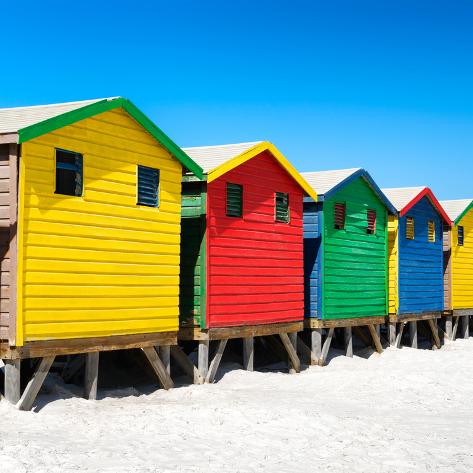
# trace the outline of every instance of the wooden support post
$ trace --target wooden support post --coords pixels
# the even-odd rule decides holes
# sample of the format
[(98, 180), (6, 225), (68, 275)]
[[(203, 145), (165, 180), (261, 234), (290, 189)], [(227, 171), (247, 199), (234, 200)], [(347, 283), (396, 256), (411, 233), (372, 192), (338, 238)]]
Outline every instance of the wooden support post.
[(418, 348), (417, 326), (417, 321), (410, 321), (409, 324), (409, 332), (410, 346), (413, 348)]
[(192, 379), (194, 384), (202, 384), (204, 380), (201, 377), (199, 372), (197, 368), (190, 360), (182, 349), (178, 346), (171, 346), (170, 351), (171, 355), (174, 359), (188, 376)]
[(205, 381), (208, 383), (213, 383), (225, 349), (228, 339), (223, 339), (219, 341), (217, 351), (210, 365)]
[(247, 337), (243, 339), (243, 366), (245, 370), (250, 371), (254, 371), (254, 337)]
[(319, 365), (319, 360), (313, 352), (305, 343), (302, 339), (302, 338), (298, 336), (297, 341), (298, 346), (298, 350), (299, 352), (304, 354), (305, 358), (307, 359), (310, 365)]
[[(288, 337), (297, 355), (297, 333), (287, 333)], [(294, 374), (296, 373), (300, 371), (300, 367), (298, 371), (297, 372), (291, 360), (291, 356), (289, 354), (288, 359), (288, 366), (289, 374)], [(300, 365), (300, 359), (299, 361), (298, 359), (299, 363)]]
[(328, 332), (327, 336), (323, 344), (322, 348), (321, 357), (320, 357), (322, 365), (325, 365), (330, 347), (334, 332), (334, 328), (332, 327), (331, 327)]
[[(295, 373), (300, 373), (300, 361), (293, 343), (297, 343), (293, 336), (291, 340), (287, 333), (280, 333), (279, 336), (289, 357), (290, 361), (290, 365), (291, 365)], [(291, 373), (291, 368), (290, 371)]]
[(344, 330), (344, 335), (345, 353), (347, 357), (353, 357), (353, 345), (352, 328), (350, 327), (345, 327)]
[(368, 328), (370, 332), (375, 348), (378, 353), (382, 353), (383, 349), (376, 329), (374, 325), (375, 324), (368, 324)]
[(165, 367), (168, 374), (171, 375), (170, 351), (170, 346), (168, 345), (161, 345), (159, 349), (159, 355)]
[(6, 400), (15, 405), (19, 400), (21, 395), (20, 386), (21, 363), (20, 359), (12, 360), (6, 359), (4, 360), (5, 368), (5, 396)]
[(428, 323), (430, 327), (432, 333), (434, 345), (439, 349), (441, 348), (441, 344), (439, 336), (437, 327), (436, 320), (428, 319)]
[(451, 340), (453, 339), (453, 318), (451, 315), (445, 317), (445, 332), (448, 339)]
[(462, 321), (462, 338), (467, 339), (469, 338), (469, 315), (465, 315), (461, 317)]
[(316, 329), (312, 329), (311, 332), (311, 345), (312, 351), (316, 358), (319, 360), (321, 359), (322, 351), (322, 329), (318, 328)]
[(392, 322), (388, 323), (388, 337), (389, 345), (391, 346), (395, 346), (396, 344), (396, 332), (397, 324)]
[(146, 356), (158, 379), (163, 388), (167, 390), (173, 388), (174, 384), (171, 378), (167, 372), (165, 367), (158, 355), (157, 350), (153, 347), (142, 347), (142, 350)]
[(86, 354), (85, 364), (84, 387), (84, 399), (95, 400), (97, 396), (98, 375), (99, 361), (99, 352), (92, 352)]
[(54, 361), (55, 356), (49, 356), (41, 359), (40, 363), (33, 376), (27, 385), (21, 397), (16, 406), (20, 410), (31, 410), (41, 387), (48, 373), (50, 368)]
[(400, 324), (399, 331), (396, 338), (396, 348), (401, 348), (402, 342), (402, 338), (405, 325), (405, 322), (401, 322)]
[(452, 336), (452, 340), (454, 340), (456, 339), (456, 335), (458, 330), (459, 321), (460, 317), (458, 316), (457, 315), (454, 319), (454, 324)]
[(209, 352), (209, 340), (200, 340), (198, 347), (198, 368), (200, 377), (199, 379), (205, 380), (207, 376), (208, 372), (209, 364), (208, 360)]

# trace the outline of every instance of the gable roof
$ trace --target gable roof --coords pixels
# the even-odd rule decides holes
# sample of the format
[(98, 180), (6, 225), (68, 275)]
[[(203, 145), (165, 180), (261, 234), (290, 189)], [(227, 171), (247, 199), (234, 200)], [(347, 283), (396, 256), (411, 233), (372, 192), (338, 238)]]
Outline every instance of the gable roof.
[(397, 213), (395, 208), (374, 181), (369, 173), (365, 169), (359, 168), (351, 168), (349, 169), (334, 170), (313, 172), (303, 172), (302, 175), (318, 194), (320, 200), (328, 199), (342, 188), (357, 178), (362, 178), (384, 204), (391, 214)]
[(40, 136), (79, 121), (116, 108), (122, 108), (178, 160), (184, 166), (201, 179), (203, 170), (177, 145), (130, 101), (121, 97), (107, 98), (47, 105), (0, 109), (0, 135), (13, 135), (17, 143), (23, 143)]
[(448, 200), (440, 201), (440, 203), (453, 223), (457, 226), (461, 220), (464, 216), (473, 206), (473, 199), (460, 199), (458, 200)]
[(264, 141), (233, 144), (183, 148), (186, 153), (202, 167), (204, 174), (207, 174), (207, 182), (211, 182), (226, 173), (256, 156), (265, 151), (269, 151), (286, 172), (298, 183), (305, 193), (317, 201), (317, 193), (306, 181), (301, 175), (272, 143)]
[(444, 221), (450, 225), (451, 221), (447, 214), (433, 193), (428, 187), (423, 186), (421, 187), (391, 188), (383, 188), (382, 190), (391, 201), (398, 211), (401, 217), (405, 215), (411, 208), (419, 202), (422, 198), (427, 197), (435, 209), (440, 214)]

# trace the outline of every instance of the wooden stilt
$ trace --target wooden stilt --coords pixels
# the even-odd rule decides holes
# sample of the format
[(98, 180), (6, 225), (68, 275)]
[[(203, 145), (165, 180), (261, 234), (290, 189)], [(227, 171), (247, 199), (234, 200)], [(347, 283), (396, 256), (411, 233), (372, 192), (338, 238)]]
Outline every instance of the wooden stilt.
[(173, 388), (174, 384), (171, 378), (167, 372), (165, 366), (159, 357), (157, 352), (154, 347), (142, 347), (142, 350), (146, 356), (151, 366), (155, 372), (162, 387), (167, 390)]
[(84, 387), (84, 399), (95, 400), (97, 396), (98, 373), (99, 363), (99, 352), (92, 352), (86, 354), (85, 364)]
[(321, 359), (322, 349), (322, 329), (318, 328), (316, 328), (311, 330), (311, 345), (312, 351), (318, 361)]
[(228, 339), (223, 339), (219, 341), (217, 351), (213, 359), (210, 364), (210, 365), (205, 381), (208, 383), (213, 383), (225, 349)]
[(328, 332), (327, 336), (323, 344), (320, 358), (323, 366), (324, 365), (325, 365), (327, 358), (330, 346), (333, 336), (334, 332), (334, 328), (332, 327), (331, 327)]
[(350, 327), (345, 327), (344, 330), (344, 335), (345, 353), (347, 357), (353, 357), (353, 345), (352, 328)]
[(297, 342), (298, 346), (298, 351), (304, 355), (310, 365), (318, 365), (319, 363), (319, 358), (317, 358), (313, 352), (305, 343), (302, 339), (302, 338), (298, 336)]
[(465, 315), (461, 317), (462, 321), (462, 338), (466, 339), (469, 338), (469, 315)]
[(295, 373), (300, 373), (300, 361), (297, 354), (295, 346), (296, 340), (293, 336), (291, 340), (288, 335), (289, 334), (284, 333), (280, 333), (279, 336), (289, 357), (292, 367)]
[(254, 371), (254, 337), (244, 337), (243, 340), (243, 366), (245, 370), (250, 371)]
[(160, 346), (159, 353), (159, 355), (165, 367), (168, 374), (171, 375), (171, 371), (170, 352), (170, 345), (162, 345), (164, 346)]
[(41, 361), (33, 376), (26, 387), (16, 406), (20, 410), (30, 410), (32, 408), (38, 393), (46, 377), (53, 362), (54, 362), (55, 356), (49, 356), (41, 359)]
[(453, 339), (453, 317), (450, 315), (445, 317), (445, 332), (448, 339), (451, 340)]
[(417, 326), (417, 321), (410, 321), (409, 324), (409, 332), (410, 346), (413, 348), (418, 348)]
[(440, 349), (441, 348), (441, 344), (439, 336), (438, 331), (436, 320), (429, 319), (427, 321), (431, 330), (433, 339), (433, 344), (436, 348)]
[(374, 325), (373, 324), (369, 324), (368, 326), (375, 348), (378, 353), (382, 353), (383, 349), (379, 338), (378, 333)]
[(198, 351), (198, 368), (200, 376), (199, 380), (200, 379), (205, 380), (207, 376), (209, 367), (209, 340), (199, 340)]
[(21, 363), (20, 359), (12, 360), (6, 359), (4, 360), (5, 368), (5, 396), (6, 400), (13, 404), (15, 404), (19, 401), (21, 393), (20, 390), (20, 385)]
[(455, 316), (457, 317), (454, 317), (454, 323), (452, 336), (452, 340), (454, 340), (456, 339), (456, 335), (458, 330), (459, 322), (460, 317), (459, 316)]
[(388, 325), (388, 337), (389, 345), (391, 346), (395, 346), (396, 344), (396, 323), (390, 322)]
[[(287, 333), (288, 337), (297, 355), (297, 333)], [(291, 357), (289, 354), (288, 359), (288, 368), (289, 374), (294, 374), (297, 372), (292, 362), (291, 361)], [(298, 360), (299, 362), (300, 364), (300, 360)], [(300, 372), (300, 367), (299, 370)]]
[(402, 342), (402, 338), (405, 325), (405, 322), (401, 322), (400, 324), (399, 331), (397, 335), (396, 342), (396, 348), (401, 348)]
[(198, 369), (190, 360), (181, 348), (181, 347), (177, 346), (171, 346), (170, 350), (170, 354), (187, 375), (192, 379), (194, 384), (202, 384), (204, 380), (201, 377)]

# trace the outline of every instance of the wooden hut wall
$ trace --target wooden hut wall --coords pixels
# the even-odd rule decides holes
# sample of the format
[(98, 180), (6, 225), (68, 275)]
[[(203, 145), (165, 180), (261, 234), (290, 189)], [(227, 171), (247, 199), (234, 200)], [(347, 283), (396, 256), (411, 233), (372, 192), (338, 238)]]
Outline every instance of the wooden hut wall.
[[(443, 248), (443, 222), (441, 216), (425, 196), (403, 216), (399, 220), (399, 313), (420, 313), (436, 311), (442, 311), (444, 306)], [(411, 216), (414, 220), (414, 239), (406, 238), (406, 218)], [(433, 221), (435, 225), (435, 242), (430, 242), (428, 238), (428, 221)]]
[(391, 314), (396, 314), (398, 310), (398, 289), (399, 249), (399, 221), (397, 215), (389, 215), (388, 220), (388, 285), (389, 301), (388, 312)]
[(443, 231), (443, 262), (444, 284), (444, 310), (452, 310), (452, 237), (452, 231), (450, 226), (444, 224)]

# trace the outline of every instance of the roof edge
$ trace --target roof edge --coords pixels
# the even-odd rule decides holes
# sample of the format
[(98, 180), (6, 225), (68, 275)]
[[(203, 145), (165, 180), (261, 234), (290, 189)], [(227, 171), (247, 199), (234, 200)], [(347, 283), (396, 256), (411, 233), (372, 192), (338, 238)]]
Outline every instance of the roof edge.
[(446, 212), (443, 208), (438, 200), (435, 196), (430, 188), (426, 187), (422, 191), (403, 208), (401, 210), (398, 214), (402, 217), (415, 205), (424, 197), (428, 197), (432, 204), (436, 209), (443, 219), (451, 228), (452, 222)]
[(42, 121), (33, 125), (23, 128), (18, 131), (18, 142), (23, 143), (48, 133), (72, 124), (84, 119), (118, 108), (122, 108), (134, 119), (163, 146), (184, 166), (201, 179), (203, 176), (203, 169), (195, 162), (141, 111), (130, 101), (125, 98), (119, 97), (117, 98), (100, 100), (96, 102)]
[(316, 201), (318, 200), (317, 193), (294, 167), (274, 145), (267, 141), (263, 141), (248, 149), (224, 163), (211, 170), (207, 173), (208, 177), (207, 182), (212, 182), (236, 167), (246, 162), (252, 158), (265, 151), (269, 151), (279, 163), (307, 194)]
[(473, 198), (471, 201), (455, 220), (451, 222), (455, 225), (458, 225), (463, 218), (469, 211), (472, 207), (473, 209)]

